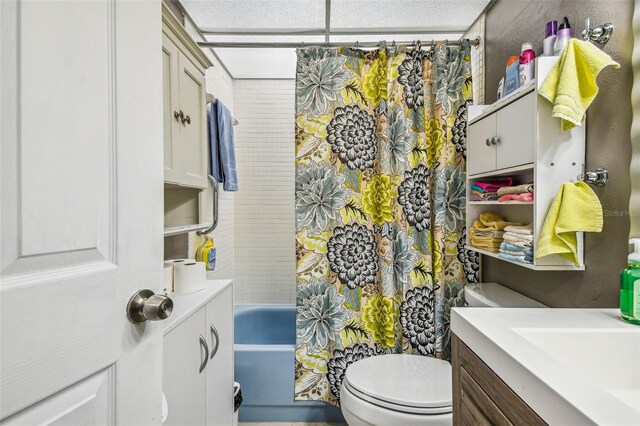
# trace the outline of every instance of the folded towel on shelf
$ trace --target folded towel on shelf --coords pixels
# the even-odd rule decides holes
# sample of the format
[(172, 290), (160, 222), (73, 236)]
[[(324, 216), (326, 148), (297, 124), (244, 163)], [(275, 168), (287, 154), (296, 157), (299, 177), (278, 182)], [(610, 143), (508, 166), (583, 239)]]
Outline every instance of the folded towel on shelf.
[(207, 105), (207, 111), (210, 151), (210, 175), (218, 182), (223, 183), (223, 187), (225, 191), (238, 191), (238, 185), (234, 143), (233, 120), (230, 112), (227, 108), (218, 98)]
[(570, 260), (578, 267), (580, 266), (577, 251), (577, 232), (601, 232), (603, 223), (603, 215), (601, 203), (592, 189), (583, 180), (575, 183), (566, 183), (562, 184), (548, 211), (539, 236), (537, 250), (535, 255), (536, 259), (548, 255), (556, 254)]
[[(522, 225), (517, 222), (509, 222), (505, 220), (502, 216), (496, 213), (492, 212), (485, 212), (480, 214), (478, 220), (473, 223), (475, 227), (480, 230), (504, 230), (507, 226), (514, 225)], [(477, 226), (475, 222), (479, 222)]]
[(478, 229), (472, 226), (470, 231), (471, 235), (473, 235), (481, 237), (487, 237), (502, 238), (504, 232), (495, 230), (489, 231), (478, 230)]
[(508, 242), (509, 241), (503, 241), (500, 247), (500, 251), (513, 254), (523, 254), (531, 256), (533, 255), (533, 246), (525, 247), (517, 246)]
[(527, 184), (523, 184), (515, 186), (505, 186), (498, 189), (497, 192), (500, 196), (508, 194), (519, 194), (528, 192), (533, 194), (533, 186), (532, 182)]
[(569, 40), (560, 57), (553, 66), (542, 84), (538, 93), (553, 104), (552, 116), (561, 119), (561, 127), (564, 132), (576, 126), (580, 126), (585, 117), (587, 109), (598, 93), (597, 77), (603, 68), (612, 65), (616, 68), (621, 67), (618, 63), (612, 60), (610, 56), (591, 43), (573, 38)]
[(470, 244), (474, 247), (497, 253), (500, 251), (500, 242), (495, 243), (491, 243), (483, 241), (476, 241), (472, 239)]
[(476, 181), (473, 186), (477, 186), (486, 192), (496, 192), (499, 188), (512, 185), (513, 181), (511, 177), (506, 177), (500, 179), (488, 181)]
[(523, 225), (515, 225), (507, 226), (505, 229), (506, 232), (525, 235), (533, 235), (533, 233), (532, 222), (531, 224)]
[(484, 192), (482, 193), (478, 191), (472, 189), (470, 197), (472, 201), (493, 201), (498, 200), (499, 197), (496, 192)]
[(500, 252), (499, 254), (498, 252), (498, 257), (508, 260), (523, 263), (532, 264), (534, 259), (530, 256), (524, 255), (517, 255), (506, 253)]
[(509, 232), (505, 232), (503, 235), (503, 239), (510, 242), (515, 241), (519, 241), (531, 243), (533, 242), (533, 236), (531, 235), (518, 234)]
[(480, 236), (473, 234), (470, 237), (470, 238), (472, 242), (481, 242), (489, 244), (496, 245), (499, 247), (500, 245), (503, 241), (503, 239), (498, 237), (484, 236)]
[(533, 201), (534, 196), (533, 193), (527, 192), (523, 193), (517, 194), (512, 194), (512, 193), (499, 196), (498, 201), (500, 202), (511, 201), (528, 202)]
[(476, 192), (482, 193), (486, 192), (483, 188), (474, 184), (474, 185), (471, 186), (471, 189), (474, 191), (478, 191)]
[(509, 236), (506, 236), (503, 240), (515, 246), (522, 247), (533, 247), (533, 241), (528, 241), (516, 238), (513, 238)]

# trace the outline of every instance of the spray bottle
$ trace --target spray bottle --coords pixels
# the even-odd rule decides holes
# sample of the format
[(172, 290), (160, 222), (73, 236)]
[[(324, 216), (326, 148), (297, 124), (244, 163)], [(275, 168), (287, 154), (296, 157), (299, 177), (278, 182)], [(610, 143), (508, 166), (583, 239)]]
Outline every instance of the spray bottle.
[(622, 320), (633, 324), (640, 325), (640, 238), (632, 238), (628, 242), (633, 245), (633, 252), (628, 257), (628, 264), (626, 268), (621, 271), (620, 292), (620, 307)]

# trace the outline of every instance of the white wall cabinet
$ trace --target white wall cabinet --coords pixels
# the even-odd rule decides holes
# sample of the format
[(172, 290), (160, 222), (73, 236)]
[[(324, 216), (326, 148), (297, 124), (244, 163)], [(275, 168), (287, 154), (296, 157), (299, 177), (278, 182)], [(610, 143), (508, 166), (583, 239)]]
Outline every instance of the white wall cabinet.
[(191, 294), (174, 296), (175, 310), (192, 311), (185, 314), (164, 336), (163, 389), (168, 405), (168, 415), (164, 425), (191, 425), (228, 426), (232, 424), (233, 409), (233, 311), (232, 286), (228, 285), (205, 303), (194, 307), (192, 301), (202, 295), (206, 301), (207, 289)]
[(163, 5), (163, 51), (164, 145), (164, 160), (165, 182), (176, 185), (203, 189), (207, 189), (208, 160), (208, 144), (206, 114), (205, 70), (213, 65), (169, 10)]
[(507, 105), (497, 111), (475, 122), (469, 126), (469, 153), (468, 168), (469, 174), (474, 174), (494, 171), (530, 163), (534, 160), (535, 115), (536, 93), (532, 92)]
[[(550, 205), (562, 183), (576, 181), (585, 162), (585, 124), (565, 132), (561, 130), (560, 120), (552, 117), (552, 105), (538, 94), (541, 83), (558, 58), (536, 58), (536, 80), (495, 103), (487, 106), (471, 106), (469, 110), (468, 133), (466, 226), (468, 230), (481, 213), (492, 211), (500, 214), (508, 220), (525, 224), (532, 223), (534, 231), (534, 253), (538, 243), (538, 236)], [(476, 181), (511, 176), (515, 184), (534, 183), (534, 200), (527, 202), (471, 201), (471, 187)], [(583, 270), (583, 236), (578, 232), (578, 254), (580, 266), (577, 267), (566, 259), (556, 255), (542, 257), (534, 260), (533, 264), (511, 262), (535, 270)], [(467, 248), (487, 256), (498, 257), (495, 253), (471, 246), (469, 232), (467, 232)]]

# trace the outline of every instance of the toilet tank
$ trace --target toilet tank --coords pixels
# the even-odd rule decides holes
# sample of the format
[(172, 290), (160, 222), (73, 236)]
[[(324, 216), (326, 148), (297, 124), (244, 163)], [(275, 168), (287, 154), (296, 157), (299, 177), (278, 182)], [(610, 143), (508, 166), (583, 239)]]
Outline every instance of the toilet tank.
[(469, 284), (464, 287), (465, 295), (465, 299), (470, 307), (491, 307), (514, 308), (546, 308), (546, 306), (538, 302), (519, 293), (505, 287), (497, 283), (480, 283), (476, 284)]

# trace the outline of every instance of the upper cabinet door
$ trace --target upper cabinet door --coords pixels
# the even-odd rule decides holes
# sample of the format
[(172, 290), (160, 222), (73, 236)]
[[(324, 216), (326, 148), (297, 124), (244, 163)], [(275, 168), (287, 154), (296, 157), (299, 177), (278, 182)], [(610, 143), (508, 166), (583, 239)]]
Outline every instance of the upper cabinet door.
[(180, 139), (180, 129), (181, 123), (178, 115), (180, 108), (179, 102), (178, 79), (178, 48), (163, 34), (162, 56), (163, 72), (163, 125), (164, 147), (164, 179), (168, 182), (178, 183), (180, 179), (180, 158), (177, 141)]
[(497, 161), (496, 159), (497, 169), (502, 169), (530, 163), (534, 162), (534, 148), (536, 123), (535, 104), (535, 91), (501, 109), (497, 113)]
[(469, 175), (492, 171), (496, 169), (496, 146), (491, 142), (495, 141), (496, 131), (496, 118), (494, 113), (474, 123), (469, 126), (468, 145), (468, 160), (467, 167)]
[(207, 189), (207, 150), (206, 100), (205, 81), (203, 73), (184, 55), (179, 54), (179, 88), (180, 108), (184, 116), (181, 120), (181, 132), (180, 141), (181, 163), (183, 175), (181, 184)]

